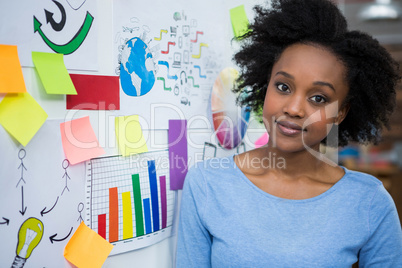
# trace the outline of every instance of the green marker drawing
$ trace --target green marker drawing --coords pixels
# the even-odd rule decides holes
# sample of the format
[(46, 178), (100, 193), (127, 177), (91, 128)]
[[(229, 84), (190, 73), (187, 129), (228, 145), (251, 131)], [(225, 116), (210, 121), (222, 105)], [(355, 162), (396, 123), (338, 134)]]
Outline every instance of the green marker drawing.
[(169, 87), (166, 87), (165, 84), (165, 79), (162, 77), (157, 77), (157, 80), (159, 80), (163, 81), (163, 84), (164, 90), (169, 91), (173, 90)]
[(194, 78), (192, 76), (188, 76), (188, 79), (192, 79), (193, 83), (193, 87), (195, 88), (199, 88), (199, 85), (195, 85), (194, 82)]
[(63, 45), (58, 45), (50, 41), (45, 35), (41, 29), (42, 23), (38, 21), (34, 15), (34, 33), (38, 32), (46, 44), (54, 51), (61, 54), (67, 55), (72, 53), (78, 49), (81, 45), (85, 39), (91, 27), (92, 23), (94, 19), (92, 15), (87, 11), (86, 17), (82, 25), (79, 30), (71, 40), (67, 43)]

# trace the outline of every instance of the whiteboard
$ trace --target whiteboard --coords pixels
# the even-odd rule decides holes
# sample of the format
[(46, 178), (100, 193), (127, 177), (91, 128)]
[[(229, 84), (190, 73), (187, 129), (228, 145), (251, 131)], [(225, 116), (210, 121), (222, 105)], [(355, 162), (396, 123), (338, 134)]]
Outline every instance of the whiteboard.
[[(232, 40), (233, 34), (229, 16), (229, 9), (244, 3), (249, 19), (254, 13), (250, 10), (254, 4), (263, 2), (258, 0), (238, 1), (165, 1), (141, 2), (124, 0), (112, 1), (103, 0), (91, 1), (59, 0), (63, 5), (81, 2), (94, 8), (97, 14), (95, 41), (96, 45), (91, 49), (97, 53), (91, 68), (83, 68), (67, 67), (70, 73), (98, 75), (117, 75), (116, 70), (119, 65), (119, 48), (124, 40), (141, 36), (155, 52), (155, 83), (148, 93), (138, 97), (128, 95), (120, 87), (121, 109), (116, 111), (66, 110), (66, 97), (61, 95), (47, 95), (34, 68), (30, 67), (23, 67), (23, 74), (27, 90), (49, 115), (48, 120), (25, 148), (19, 144), (0, 126), (0, 194), (1, 198), (0, 213), (0, 222), (4, 217), (10, 220), (8, 225), (0, 225), (0, 236), (9, 242), (0, 244), (0, 266), (10, 266), (15, 256), (18, 229), (26, 217), (35, 217), (43, 221), (45, 232), (43, 239), (26, 263), (24, 267), (74, 267), (63, 258), (63, 251), (69, 237), (70, 230), (75, 231), (83, 217), (81, 203), (84, 203), (85, 163), (65, 166), (63, 150), (60, 144), (59, 123), (88, 115), (96, 135), (107, 156), (118, 154), (114, 133), (113, 121), (115, 116), (138, 114), (148, 146), (151, 151), (165, 142), (169, 119), (187, 119), (189, 124), (188, 135), (189, 167), (204, 157), (232, 155), (239, 150), (225, 150), (217, 145), (210, 114), (209, 100), (213, 82), (220, 70), (226, 67), (235, 67), (231, 61), (232, 53), (238, 49), (238, 44)], [(156, 244), (140, 249), (108, 257), (103, 267), (174, 267), (175, 259), (176, 235), (174, 227), (173, 236)], [(265, 130), (254, 120), (250, 126), (239, 152), (253, 148), (253, 143)], [(181, 68), (174, 68), (175, 53), (181, 53)], [(184, 53), (188, 48), (191, 64), (184, 64)], [(25, 169), (23, 174), (26, 184), (19, 182), (23, 168), (19, 168), (23, 162)], [(186, 71), (188, 91), (180, 81), (185, 79), (182, 71)], [(176, 191), (176, 205), (178, 207), (182, 191)], [(176, 37), (172, 35), (171, 26), (177, 27)], [(161, 53), (168, 50), (169, 42), (175, 42), (170, 47), (169, 53)], [(174, 89), (178, 83), (179, 94), (175, 94)], [(179, 216), (177, 212), (173, 220), (176, 224)], [(215, 144), (216, 150), (204, 143)], [(155, 129), (158, 135), (151, 137)], [(190, 56), (202, 54), (199, 58)], [(158, 62), (168, 62), (169, 72), (166, 64)], [(168, 79), (176, 75), (178, 79)], [(137, 26), (141, 29), (134, 33)], [(178, 48), (181, 41), (183, 48)], [(5, 96), (1, 93), (0, 100)], [(20, 213), (26, 208), (25, 214)], [(179, 14), (182, 20), (177, 20)], [(129, 28), (134, 28), (131, 34)]]

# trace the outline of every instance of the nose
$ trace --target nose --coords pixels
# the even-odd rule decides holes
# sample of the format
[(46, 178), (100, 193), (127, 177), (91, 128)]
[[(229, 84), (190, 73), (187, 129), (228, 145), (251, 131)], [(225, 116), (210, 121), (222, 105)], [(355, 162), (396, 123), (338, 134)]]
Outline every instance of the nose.
[(284, 106), (283, 108), (283, 112), (289, 116), (292, 117), (303, 118), (305, 115), (304, 105), (305, 99), (301, 96), (295, 95), (291, 95), (293, 96), (289, 96), (288, 100)]

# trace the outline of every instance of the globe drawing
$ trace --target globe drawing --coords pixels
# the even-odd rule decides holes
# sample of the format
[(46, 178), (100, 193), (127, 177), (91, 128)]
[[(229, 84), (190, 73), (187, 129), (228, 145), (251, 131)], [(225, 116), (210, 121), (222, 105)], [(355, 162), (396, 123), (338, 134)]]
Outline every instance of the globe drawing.
[(124, 93), (130, 96), (140, 96), (149, 92), (152, 88), (155, 82), (155, 70), (152, 58), (152, 55), (147, 45), (139, 38), (135, 37), (126, 42), (121, 54), (120, 73), (120, 82)]

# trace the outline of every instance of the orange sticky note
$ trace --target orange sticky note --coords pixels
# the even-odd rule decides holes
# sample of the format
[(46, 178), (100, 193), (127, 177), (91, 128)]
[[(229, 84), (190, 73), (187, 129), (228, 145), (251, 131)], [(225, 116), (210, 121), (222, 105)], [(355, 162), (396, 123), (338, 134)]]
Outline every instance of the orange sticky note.
[(8, 132), (10, 134), (25, 147), (47, 119), (48, 115), (29, 93), (24, 93), (14, 94), (8, 93), (0, 103), (0, 123)]
[(81, 162), (97, 157), (105, 153), (105, 151), (99, 145), (98, 140), (90, 123), (89, 116), (65, 122), (60, 124), (61, 137), (63, 146), (64, 152), (67, 158), (71, 164), (75, 164)]
[(107, 258), (114, 246), (108, 242), (99, 235), (94, 231), (85, 225), (83, 221), (81, 223), (65, 247), (63, 256), (70, 262), (76, 266), (80, 268), (100, 268), (103, 264)]
[(17, 46), (7, 45), (0, 45), (0, 93), (19, 93), (26, 92), (26, 88), (21, 67), (18, 55)]

